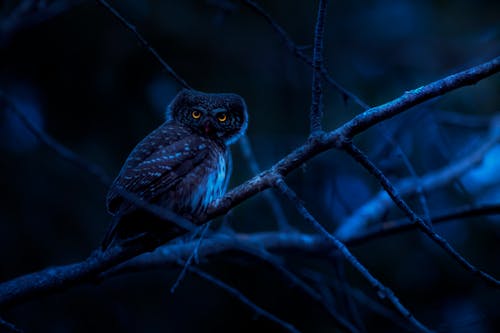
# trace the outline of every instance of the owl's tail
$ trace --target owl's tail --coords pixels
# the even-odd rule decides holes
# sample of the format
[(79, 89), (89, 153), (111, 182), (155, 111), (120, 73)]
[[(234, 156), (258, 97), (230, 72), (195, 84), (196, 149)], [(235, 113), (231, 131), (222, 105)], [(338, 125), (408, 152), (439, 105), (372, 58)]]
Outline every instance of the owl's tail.
[(101, 246), (101, 250), (104, 251), (110, 247), (116, 242), (113, 241), (117, 240), (115, 236), (116, 236), (117, 232), (117, 228), (121, 219), (121, 215), (114, 215), (113, 218), (112, 222), (105, 235), (102, 241)]
[(138, 208), (137, 210), (123, 214), (118, 214), (114, 216), (111, 224), (101, 244), (102, 251), (116, 245), (124, 247), (127, 246), (138, 245), (146, 251), (151, 251), (160, 245), (181, 235), (186, 233), (186, 231), (148, 212)]

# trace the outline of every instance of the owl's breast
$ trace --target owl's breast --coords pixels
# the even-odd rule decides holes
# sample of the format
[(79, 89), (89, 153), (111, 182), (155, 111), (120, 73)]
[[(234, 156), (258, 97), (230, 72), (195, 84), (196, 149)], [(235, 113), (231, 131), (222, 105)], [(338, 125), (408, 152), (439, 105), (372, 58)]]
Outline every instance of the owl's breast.
[(227, 174), (227, 163), (224, 152), (216, 150), (211, 152), (205, 161), (199, 165), (180, 182), (177, 187), (177, 193), (181, 198), (177, 198), (176, 203), (183, 203), (182, 207), (176, 208), (182, 212), (187, 212), (194, 215), (197, 215), (205, 211), (210, 204), (215, 200), (219, 198), (224, 194)]

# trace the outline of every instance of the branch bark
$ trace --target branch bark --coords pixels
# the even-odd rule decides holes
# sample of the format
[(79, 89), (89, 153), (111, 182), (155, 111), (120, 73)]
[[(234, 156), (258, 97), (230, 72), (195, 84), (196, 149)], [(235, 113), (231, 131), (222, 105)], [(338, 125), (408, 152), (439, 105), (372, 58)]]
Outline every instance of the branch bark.
[(243, 201), (256, 194), (272, 186), (274, 179), (279, 176), (286, 176), (307, 161), (327, 150), (337, 147), (341, 147), (344, 142), (378, 123), (391, 118), (415, 106), (433, 98), (468, 85), (472, 85), (500, 71), (500, 56), (482, 64), (433, 82), (429, 84), (406, 92), (401, 96), (391, 101), (376, 107), (371, 108), (350, 120), (335, 130), (309, 139), (302, 145), (283, 158), (272, 167), (233, 189), (215, 204), (210, 207), (208, 215), (205, 219), (210, 219), (224, 214)]
[[(465, 154), (463, 158), (459, 160), (454, 160), (448, 165), (438, 170), (431, 172), (420, 178), (416, 178), (412, 177), (401, 180), (395, 186), (401, 196), (409, 196), (417, 193), (419, 188), (428, 192), (450, 183), (465, 173), (483, 160), (485, 156), (494, 146), (500, 142), (500, 123), (494, 119), (491, 124), (490, 133), (487, 139), (475, 151)], [(393, 204), (392, 200), (386, 191), (382, 190), (370, 200), (360, 207), (350, 216), (341, 223), (335, 235), (341, 239), (348, 239), (360, 233), (364, 227), (371, 223), (380, 219)]]
[[(408, 92), (397, 98), (385, 104), (372, 108), (356, 117), (333, 131), (312, 137), (278, 162), (272, 167), (235, 188), (211, 206), (207, 215), (201, 222), (205, 222), (223, 214), (254, 195), (272, 186), (278, 177), (286, 176), (305, 162), (325, 151), (336, 147), (340, 147), (349, 139), (381, 121), (388, 119), (425, 101), (448, 92), (477, 82), (496, 73), (500, 70), (500, 56), (490, 61)], [(144, 252), (142, 249), (134, 249), (124, 252), (119, 248), (111, 248), (105, 253), (95, 251), (90, 257), (81, 262), (40, 271), (16, 278), (0, 284), (0, 307), (4, 307), (30, 299), (39, 295), (52, 292), (95, 280), (99, 274)], [(325, 245), (324, 241), (314, 236), (290, 233), (282, 234), (273, 234), (272, 243), (275, 247), (294, 244), (299, 247), (313, 251), (321, 250)], [(179, 251), (180, 247), (170, 246), (169, 251)], [(220, 249), (222, 245), (216, 242), (213, 246)], [(210, 240), (204, 240), (204, 246), (208, 245)], [(55, 143), (50, 141), (46, 143), (50, 146)], [(59, 155), (59, 149), (52, 147)], [(70, 161), (72, 156), (66, 156)]]

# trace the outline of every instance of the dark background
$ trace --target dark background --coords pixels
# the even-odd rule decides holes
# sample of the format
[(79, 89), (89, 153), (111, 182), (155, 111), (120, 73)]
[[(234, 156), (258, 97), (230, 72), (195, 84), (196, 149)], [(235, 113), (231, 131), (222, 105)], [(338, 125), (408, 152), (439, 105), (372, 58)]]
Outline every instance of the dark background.
[[(133, 145), (162, 122), (166, 106), (180, 87), (122, 25), (94, 1), (4, 1), (0, 2), (0, 89), (38, 126), (83, 157), (103, 167), (112, 176), (116, 174)], [(269, 167), (308, 138), (311, 70), (288, 51), (278, 36), (263, 19), (237, 1), (190, 1), (117, 1), (113, 3), (193, 88), (208, 92), (235, 92), (246, 98), (250, 115), (248, 135), (262, 169)], [(330, 1), (326, 22), (325, 63), (335, 79), (371, 105), (381, 104), (409, 90), (497, 56), (500, 50), (499, 1), (375, 1)], [(2, 255), (0, 277), (2, 281), (46, 267), (82, 260), (99, 244), (110, 220), (103, 207), (106, 190), (95, 178), (63, 160), (36, 141), (11, 112), (0, 109), (0, 251)], [(169, 291), (181, 269), (167, 269), (112, 278), (98, 285), (82, 286), (14, 307), (3, 316), (28, 332), (231, 332), (278, 331), (283, 329), (263, 318), (220, 289), (189, 274), (173, 295)], [(499, 293), (465, 271), (419, 232), (411, 232), (366, 243), (352, 249), (359, 259), (410, 308), (415, 316), (432, 328), (454, 332), (494, 332), (500, 328)], [(489, 118), (500, 110), (500, 77), (496, 76), (422, 105), (364, 133), (356, 141), (393, 181), (410, 174), (385, 137), (397, 140), (420, 177), (470, 153), (487, 135)], [(208, 259), (201, 267), (241, 290), (259, 305), (291, 323), (304, 332), (332, 332), (337, 328), (324, 309), (287, 283), (274, 268), (236, 251)], [(319, 156), (290, 176), (290, 183), (321, 222), (333, 232), (340, 221), (378, 192), (380, 186), (345, 154), (333, 151)], [(467, 204), (500, 201), (498, 147), (484, 162), (458, 181), (426, 194), (431, 215)], [(452, 222), (435, 228), (472, 262), (499, 277), (499, 217), (485, 217)], [(307, 53), (311, 54), (317, 1), (281, 1), (260, 2)], [(276, 223), (261, 194), (237, 207), (228, 219), (235, 230), (249, 232), (276, 229)], [(351, 101), (345, 101), (332, 87), (326, 87), (324, 128), (332, 130), (362, 111)], [(297, 253), (279, 253), (294, 271), (313, 270), (332, 280), (339, 267), (330, 260)], [(362, 301), (357, 307), (368, 332), (401, 330)], [(253, 176), (235, 144), (233, 186)], [(365, 282), (346, 264), (346, 272), (350, 285), (377, 299)], [(287, 203), (283, 203), (289, 221), (300, 230), (311, 230)], [(402, 216), (397, 210), (391, 210), (385, 219)], [(409, 201), (420, 214), (418, 199)]]

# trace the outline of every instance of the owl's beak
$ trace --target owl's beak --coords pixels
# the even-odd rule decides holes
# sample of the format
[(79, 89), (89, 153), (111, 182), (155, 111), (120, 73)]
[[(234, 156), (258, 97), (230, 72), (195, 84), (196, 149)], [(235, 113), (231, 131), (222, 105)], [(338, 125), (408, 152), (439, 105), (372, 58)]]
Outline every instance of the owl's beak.
[(211, 134), (214, 130), (214, 129), (213, 125), (211, 121), (207, 120), (204, 124), (203, 126), (205, 134)]

